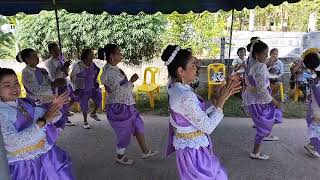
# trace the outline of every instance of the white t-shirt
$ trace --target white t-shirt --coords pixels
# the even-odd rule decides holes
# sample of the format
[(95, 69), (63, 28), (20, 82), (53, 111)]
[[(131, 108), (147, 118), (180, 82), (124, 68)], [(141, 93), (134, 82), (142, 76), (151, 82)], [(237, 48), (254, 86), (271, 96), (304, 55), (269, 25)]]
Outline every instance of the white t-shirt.
[[(243, 60), (238, 57), (236, 58), (232, 61), (232, 66), (236, 66), (236, 65), (245, 63), (246, 58), (243, 59), (245, 60)], [(245, 68), (242, 67), (235, 72), (239, 73), (244, 73), (245, 72)]]

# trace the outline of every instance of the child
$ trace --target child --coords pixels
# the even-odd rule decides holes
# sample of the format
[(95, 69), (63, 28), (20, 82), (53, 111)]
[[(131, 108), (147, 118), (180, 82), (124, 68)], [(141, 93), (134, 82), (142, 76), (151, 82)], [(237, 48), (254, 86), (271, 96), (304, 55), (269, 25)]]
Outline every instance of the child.
[[(53, 95), (52, 88), (63, 85), (65, 80), (61, 79), (57, 79), (55, 82), (51, 82), (45, 69), (39, 68), (37, 66), (39, 62), (39, 59), (36, 52), (32, 49), (28, 48), (19, 52), (16, 58), (17, 61), (21, 63), (26, 62), (26, 67), (22, 71), (22, 82), (27, 92), (27, 97), (35, 102), (39, 106), (48, 110), (51, 105), (52, 101), (54, 97)], [(58, 128), (62, 124), (64, 124), (69, 119), (65, 116), (61, 116), (63, 117), (55, 124)]]
[(185, 180), (201, 179), (202, 180), (210, 180), (214, 179), (219, 180), (224, 180), (228, 179), (227, 175), (219, 161), (212, 151), (212, 144), (209, 136), (221, 121), (223, 117), (223, 111), (222, 109), (226, 100), (233, 94), (239, 91), (241, 88), (239, 81), (233, 81), (229, 82), (220, 89), (218, 98), (214, 99), (214, 103), (209, 105), (195, 94), (190, 85), (195, 80), (197, 69), (195, 63), (195, 59), (189, 51), (181, 48), (176, 45), (169, 45), (164, 51), (161, 57), (167, 67), (171, 82), (168, 89), (170, 110), (170, 117), (169, 138), (167, 152), (167, 156), (176, 150), (176, 161), (180, 179)]
[(67, 94), (65, 93), (54, 98), (49, 110), (45, 112), (43, 108), (35, 107), (29, 100), (18, 98), (21, 90), (16, 74), (12, 69), (0, 68), (0, 125), (9, 164), (11, 179), (16, 180), (26, 179), (39, 180), (55, 179), (60, 180), (71, 180), (75, 179), (72, 173), (71, 160), (68, 154), (53, 143), (48, 136), (47, 129), (54, 122), (60, 118), (59, 109), (68, 102)]
[(94, 55), (91, 49), (84, 49), (81, 55), (81, 61), (76, 64), (73, 69), (70, 76), (71, 80), (75, 87), (75, 93), (79, 98), (81, 110), (83, 114), (84, 119), (84, 123), (83, 128), (89, 130), (90, 126), (87, 121), (87, 116), (89, 99), (92, 99), (94, 102), (94, 109), (89, 116), (97, 121), (101, 121), (96, 114), (97, 110), (101, 105), (101, 99), (102, 101), (101, 93), (97, 79), (100, 69), (94, 64), (93, 59)]
[(246, 49), (243, 47), (242, 47), (237, 50), (237, 52), (238, 58), (235, 58), (232, 62), (232, 66), (234, 66), (234, 72), (238, 75), (243, 76), (245, 71), (245, 66), (246, 62), (245, 64)]
[[(257, 132), (255, 139), (253, 152), (249, 156), (254, 159), (266, 160), (269, 159), (269, 156), (265, 155), (260, 152), (260, 147), (262, 140), (270, 135), (272, 128), (276, 123), (281, 123), (282, 119), (281, 104), (270, 95), (270, 88), (269, 73), (266, 65), (266, 61), (268, 54), (268, 46), (263, 42), (259, 40), (255, 40), (247, 46), (251, 46), (250, 62), (248, 62), (247, 68), (245, 74), (245, 80), (246, 86), (245, 90), (243, 94), (243, 102), (246, 106), (251, 115), (255, 125)], [(278, 140), (278, 137), (269, 137)]]
[[(48, 45), (48, 49), (51, 55), (50, 59), (45, 62), (46, 69), (49, 75), (49, 77), (53, 82), (57, 80), (58, 79), (64, 79), (65, 83), (63, 86), (58, 86), (57, 91), (58, 94), (61, 94), (63, 92), (68, 91), (70, 96), (72, 95), (71, 89), (68, 87), (67, 82), (68, 70), (71, 62), (69, 61), (64, 62), (63, 58), (62, 58), (60, 50), (58, 44), (54, 42), (50, 42)], [(70, 105), (64, 105), (63, 109), (62, 110), (63, 116), (67, 117), (70, 113), (69, 114), (69, 109)], [(75, 126), (75, 124), (68, 120), (67, 121), (66, 123), (61, 125), (62, 127), (67, 126)], [(72, 104), (72, 102), (69, 103)]]
[(144, 134), (144, 125), (142, 120), (138, 112), (135, 107), (135, 101), (133, 95), (133, 83), (138, 79), (138, 75), (135, 74), (128, 80), (125, 74), (117, 65), (122, 59), (122, 55), (118, 46), (114, 44), (109, 44), (104, 47), (105, 53), (105, 58), (102, 58), (107, 60), (107, 64), (104, 66), (103, 71), (101, 77), (101, 81), (104, 85), (108, 95), (106, 104), (107, 104), (106, 112), (107, 114), (107, 118), (111, 126), (114, 130), (117, 136), (117, 143), (116, 154), (117, 152), (116, 162), (128, 165), (133, 164), (133, 160), (126, 158), (124, 154), (126, 147), (130, 144), (131, 135), (135, 136), (142, 152), (142, 158), (145, 159), (156, 155), (159, 152), (150, 150), (145, 141)]
[(303, 59), (299, 59), (299, 60), (294, 61), (292, 66), (290, 68), (291, 73), (290, 82), (290, 90), (293, 91), (293, 95), (295, 92), (294, 93), (297, 84), (298, 87), (302, 92), (304, 96), (305, 101), (307, 101), (307, 92), (309, 88), (309, 82), (313, 81), (312, 80), (312, 73), (308, 71), (306, 67), (303, 64)]
[(308, 109), (306, 119), (308, 127), (310, 142), (309, 144), (304, 146), (304, 147), (309, 153), (315, 157), (320, 157), (320, 97), (320, 49), (312, 48), (305, 52), (303, 61), (306, 67), (307, 68), (315, 72), (317, 76), (312, 83), (310, 89), (311, 92), (309, 96), (308, 105)]
[(270, 58), (267, 59), (267, 63), (266, 64), (268, 68), (269, 72), (271, 76), (270, 77), (270, 86), (272, 90), (272, 94), (275, 95), (279, 90), (281, 81), (281, 77), (282, 77), (284, 73), (284, 69), (282, 61), (278, 59), (278, 54), (279, 52), (277, 48), (274, 48), (270, 50)]

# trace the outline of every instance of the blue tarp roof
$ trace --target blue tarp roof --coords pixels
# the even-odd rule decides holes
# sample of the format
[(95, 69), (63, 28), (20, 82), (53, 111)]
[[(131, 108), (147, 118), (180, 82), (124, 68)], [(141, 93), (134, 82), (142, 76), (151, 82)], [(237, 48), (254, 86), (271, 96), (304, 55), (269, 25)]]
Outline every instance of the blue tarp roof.
[[(144, 12), (149, 14), (153, 14), (157, 12), (170, 13), (176, 11), (180, 13), (186, 13), (190, 11), (197, 12), (201, 12), (206, 11), (215, 12), (221, 9), (227, 11), (234, 9), (241, 10), (245, 7), (249, 9), (255, 8), (257, 6), (264, 7), (270, 4), (278, 5), (284, 2), (284, 0), (56, 0), (57, 8), (60, 9), (65, 9), (69, 12), (79, 12), (86, 11), (93, 14), (99, 14), (105, 11), (111, 14), (119, 14), (123, 12), (130, 14), (136, 14), (140, 12)], [(0, 14), (8, 16), (10, 15), (14, 15), (19, 12), (23, 12), (27, 14), (36, 14), (43, 10), (54, 10), (53, 0), (0, 0)], [(290, 3), (297, 2), (300, 0), (287, 0)]]

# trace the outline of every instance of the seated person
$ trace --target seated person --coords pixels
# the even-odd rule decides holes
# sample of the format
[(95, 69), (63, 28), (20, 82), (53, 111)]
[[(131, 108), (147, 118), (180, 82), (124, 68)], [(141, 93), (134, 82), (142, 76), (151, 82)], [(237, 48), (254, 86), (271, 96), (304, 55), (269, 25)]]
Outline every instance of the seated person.
[(307, 97), (307, 89), (309, 86), (309, 82), (312, 81), (312, 73), (308, 71), (304, 65), (302, 60), (296, 60), (298, 61), (294, 61), (292, 66), (290, 68), (291, 73), (290, 82), (290, 89), (294, 91), (295, 89), (296, 84), (302, 92), (304, 96), (305, 101)]
[(278, 49), (276, 48), (274, 48), (270, 50), (270, 56), (267, 60), (267, 62), (266, 64), (268, 68), (270, 75), (270, 85), (272, 89), (272, 95), (275, 95), (278, 91), (279, 93), (279, 87), (281, 80), (282, 75), (284, 74), (284, 69), (283, 64), (278, 58)]
[(245, 66), (246, 58), (245, 60), (246, 53), (246, 49), (243, 47), (242, 47), (238, 49), (237, 52), (238, 57), (233, 60), (232, 63), (233, 68), (234, 66), (234, 74), (236, 74), (240, 76), (243, 76), (245, 71)]

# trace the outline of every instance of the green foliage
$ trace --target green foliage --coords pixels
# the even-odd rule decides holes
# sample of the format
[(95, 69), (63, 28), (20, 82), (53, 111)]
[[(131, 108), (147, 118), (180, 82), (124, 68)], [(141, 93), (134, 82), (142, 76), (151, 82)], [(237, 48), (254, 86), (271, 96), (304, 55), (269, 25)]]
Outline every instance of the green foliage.
[[(70, 58), (78, 57), (81, 49), (86, 48), (98, 49), (108, 43), (115, 43), (121, 46), (124, 57), (124, 62), (130, 64), (139, 64), (143, 61), (147, 61), (160, 54), (161, 50), (169, 44), (178, 44), (185, 48), (190, 47), (197, 56), (208, 57), (214, 57), (220, 52), (219, 43), (220, 37), (228, 36), (226, 21), (231, 16), (231, 12), (224, 12), (220, 11), (215, 13), (206, 12), (200, 13), (195, 13), (191, 12), (183, 15), (175, 12), (168, 15), (164, 15), (160, 13), (149, 15), (142, 13), (133, 16), (124, 13), (120, 15), (112, 15), (105, 13), (98, 15), (93, 15), (85, 12), (77, 14), (69, 13), (64, 10), (60, 10), (59, 13), (62, 45), (64, 54)], [(320, 0), (301, 0), (300, 2), (292, 4), (284, 3), (277, 7), (270, 5), (263, 9), (258, 7), (255, 10), (255, 30), (270, 30), (273, 22), (276, 31), (307, 31), (309, 15), (314, 12), (318, 12), (318, 19), (320, 18)], [(43, 11), (36, 15), (26, 15), (20, 14), (16, 16), (20, 19), (17, 34), (17, 40), (21, 48), (31, 47), (35, 49), (46, 59), (48, 55), (47, 46), (48, 41), (58, 41), (57, 34), (55, 16), (53, 11)], [(249, 10), (235, 11), (234, 30), (248, 30), (249, 20)], [(4, 38), (0, 33), (0, 52), (2, 53), (14, 49), (8, 45), (13, 46), (15, 38), (11, 35), (8, 35)], [(318, 30), (320, 27), (320, 21), (318, 20)], [(287, 29), (283, 26), (287, 23)], [(6, 44), (2, 42), (11, 42)]]
[(219, 50), (219, 43), (217, 43), (217, 40), (224, 35), (225, 25), (225, 12), (219, 12), (215, 13), (205, 12), (198, 14), (191, 12), (184, 14), (179, 14), (175, 12), (171, 14), (166, 16), (168, 22), (166, 31), (163, 36), (164, 36), (163, 41), (164, 45), (171, 44), (178, 44), (185, 48), (192, 48), (194, 53), (198, 55), (210, 56), (214, 56), (218, 54)]
[[(279, 6), (270, 5), (264, 8), (259, 7), (255, 8), (255, 30), (265, 31), (271, 29), (271, 24), (273, 23), (276, 31), (300, 31), (304, 32), (308, 30), (308, 25), (309, 15), (314, 12), (317, 12), (318, 18), (319, 20), (320, 10), (320, 0), (302, 0), (297, 3), (290, 4), (286, 2)], [(235, 16), (234, 27), (235, 30), (248, 30), (249, 20), (249, 9), (242, 9), (244, 10), (235, 12)], [(318, 19), (318, 30), (320, 27), (320, 22)]]
[[(16, 53), (15, 50), (15, 38), (13, 34), (14, 33), (4, 33), (0, 31), (0, 59), (13, 58), (15, 58)], [(12, 22), (11, 23), (9, 19), (6, 19), (0, 18), (0, 26), (6, 24), (11, 24)]]
[[(62, 9), (59, 13), (60, 28), (63, 51), (68, 57), (78, 57), (82, 48), (90, 48), (97, 49), (109, 43), (116, 43), (122, 48), (124, 56), (124, 62), (131, 64), (139, 64), (143, 61), (147, 61), (153, 58), (153, 56), (157, 54), (161, 48), (160, 37), (160, 33), (164, 31), (164, 17), (160, 14), (148, 15), (141, 13), (135, 16), (129, 15), (124, 13), (116, 16), (103, 13), (100, 15), (93, 15), (85, 12), (78, 14), (69, 13)], [(46, 58), (47, 52), (47, 43), (51, 41), (57, 41), (57, 33), (54, 12), (47, 11), (43, 11), (36, 15), (29, 15), (21, 20), (18, 33), (19, 41), (21, 43), (21, 47), (31, 47), (39, 51), (42, 56)]]

